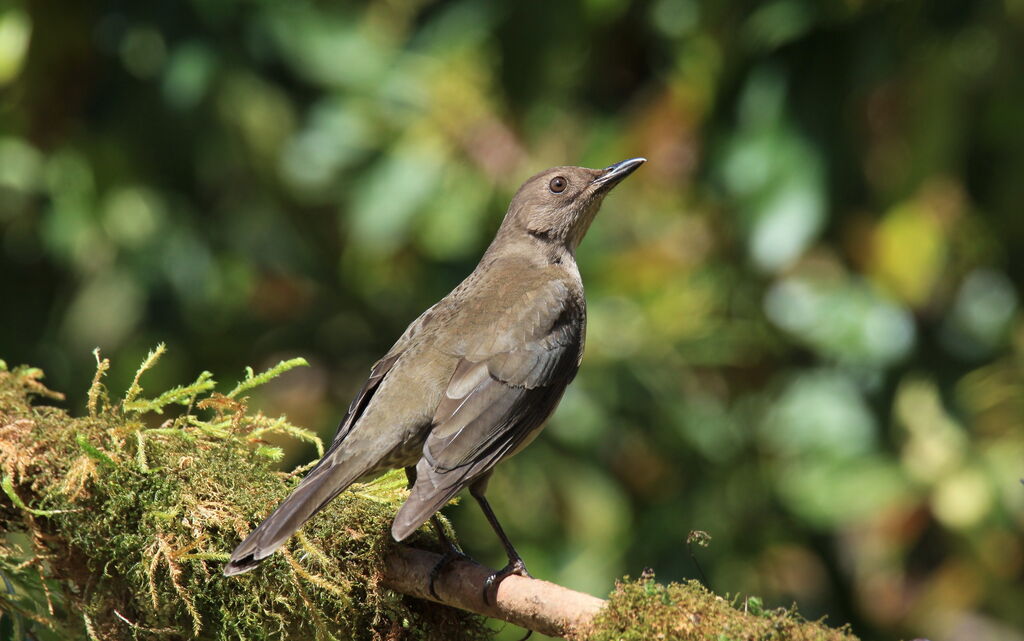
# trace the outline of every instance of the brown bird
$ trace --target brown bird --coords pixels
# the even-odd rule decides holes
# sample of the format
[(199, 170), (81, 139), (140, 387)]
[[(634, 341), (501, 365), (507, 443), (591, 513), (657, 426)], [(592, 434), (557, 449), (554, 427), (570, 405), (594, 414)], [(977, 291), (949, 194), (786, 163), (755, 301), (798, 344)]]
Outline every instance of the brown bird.
[(504, 546), (510, 563), (490, 578), (484, 592), (508, 574), (527, 575), (525, 565), (506, 536), (483, 494), (495, 464), (522, 449), (535, 438), (578, 370), (583, 353), (586, 316), (584, 290), (575, 259), (576, 249), (610, 190), (646, 161), (635, 157), (598, 170), (563, 165), (528, 178), (514, 196), (498, 232), (475, 270), (453, 291), (414, 320), (388, 353), (373, 366), (368, 380), (353, 400), (327, 453), (295, 489), (233, 552), (223, 574), (245, 573), (279, 548), (301, 525), (354, 482), (368, 480), (388, 470), (405, 467), (412, 491), (394, 519), (391, 533), (400, 542), (430, 519), (447, 544), (435, 513), (463, 488), (468, 487)]

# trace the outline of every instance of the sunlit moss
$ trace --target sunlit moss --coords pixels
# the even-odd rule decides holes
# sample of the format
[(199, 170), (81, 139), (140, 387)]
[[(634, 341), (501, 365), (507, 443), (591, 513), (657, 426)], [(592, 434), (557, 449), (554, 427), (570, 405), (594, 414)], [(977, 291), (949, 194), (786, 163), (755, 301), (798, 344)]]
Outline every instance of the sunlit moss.
[(595, 621), (586, 641), (649, 641), (655, 639), (666, 641), (856, 641), (856, 637), (844, 629), (832, 629), (818, 622), (807, 622), (794, 612), (782, 608), (765, 610), (757, 598), (750, 598), (739, 606), (711, 593), (694, 581), (684, 584), (673, 583), (664, 585), (655, 582), (652, 575), (646, 573), (639, 580), (619, 582), (606, 605)]
[[(36, 638), (367, 639), (476, 639), (490, 636), (480, 617), (396, 594), (380, 585), (380, 561), (391, 540), (386, 534), (392, 517), (405, 495), (404, 478), (399, 472), (341, 495), (283, 550), (249, 574), (226, 579), (220, 572), (231, 548), (288, 493), (302, 475), (275, 471), (273, 448), (260, 448), (260, 435), (274, 430), (313, 440), (313, 435), (280, 419), (249, 413), (243, 399), (213, 393), (212, 376), (204, 372), (195, 382), (146, 399), (138, 377), (121, 400), (112, 402), (101, 382), (107, 362), (101, 360), (86, 418), (70, 418), (64, 410), (32, 403), (33, 397), (56, 396), (41, 384), (42, 373), (36, 369), (0, 367), (0, 533), (1, 612), (8, 615), (0, 624), (16, 635), (30, 625)], [(244, 391), (299, 363), (289, 361), (265, 375), (250, 375), (235, 389)], [(154, 411), (168, 412), (178, 403), (186, 410), (160, 424), (152, 421)], [(161, 347), (140, 368), (140, 375), (160, 357)]]

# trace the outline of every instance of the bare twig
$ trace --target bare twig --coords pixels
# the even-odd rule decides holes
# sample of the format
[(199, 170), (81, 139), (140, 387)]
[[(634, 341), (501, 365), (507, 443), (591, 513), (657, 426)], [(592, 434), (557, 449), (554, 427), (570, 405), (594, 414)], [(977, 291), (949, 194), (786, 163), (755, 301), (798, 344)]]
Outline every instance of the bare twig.
[(582, 631), (604, 605), (604, 600), (541, 580), (511, 575), (499, 584), (494, 605), (486, 604), (483, 598), (484, 581), (494, 571), (468, 560), (458, 559), (447, 565), (436, 580), (435, 589), (442, 600), (434, 599), (429, 590), (430, 571), (441, 558), (439, 554), (399, 545), (387, 556), (383, 582), (388, 587), (408, 595), (441, 603), (512, 623), (546, 635), (571, 637)]

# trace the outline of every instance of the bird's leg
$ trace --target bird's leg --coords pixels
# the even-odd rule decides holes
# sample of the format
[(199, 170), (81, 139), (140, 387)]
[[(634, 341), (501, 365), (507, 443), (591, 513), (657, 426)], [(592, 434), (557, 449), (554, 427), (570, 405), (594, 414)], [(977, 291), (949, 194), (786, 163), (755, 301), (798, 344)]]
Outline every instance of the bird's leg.
[(446, 549), (444, 553), (431, 569), (429, 575), (429, 590), (432, 596), (438, 601), (442, 601), (435, 589), (435, 582), (447, 565), (456, 560), (468, 558), (448, 536), (437, 514), (434, 514), (430, 520), (432, 525), (440, 541)]
[(512, 575), (531, 577), (521, 557), (517, 552), (498, 521), (484, 494), (486, 488), (488, 477), (484, 477), (470, 485), (470, 493), (480, 506), (491, 526), (502, 542), (508, 557), (508, 563), (505, 567), (489, 576), (485, 582), (483, 592), (483, 599), (486, 604), (493, 606), (498, 586), (505, 577)]
[[(449, 537), (436, 513), (430, 519), (439, 541), (445, 549), (444, 553), (431, 569), (429, 573), (429, 591), (436, 600), (442, 601), (435, 589), (435, 582), (445, 567), (454, 560), (467, 557)], [(416, 477), (416, 470), (414, 466), (404, 467), (408, 481), (408, 488), (411, 489), (415, 483)]]

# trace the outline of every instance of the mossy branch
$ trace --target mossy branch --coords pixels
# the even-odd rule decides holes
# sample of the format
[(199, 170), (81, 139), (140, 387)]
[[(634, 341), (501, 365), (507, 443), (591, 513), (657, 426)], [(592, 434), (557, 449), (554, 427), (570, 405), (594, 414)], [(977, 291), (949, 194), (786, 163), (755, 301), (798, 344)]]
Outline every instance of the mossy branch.
[[(694, 585), (659, 586), (649, 577), (622, 584), (607, 602), (541, 581), (511, 576), (499, 586), (496, 604), (489, 607), (481, 598), (483, 582), (490, 570), (469, 562), (454, 562), (441, 574), (436, 587), (447, 605), (429, 603), (429, 572), (440, 556), (424, 549), (438, 544), (425, 530), (414, 535), (410, 547), (395, 545), (388, 534), (392, 517), (407, 495), (401, 471), (341, 494), (278, 553), (250, 574), (226, 579), (220, 571), (230, 549), (294, 487), (301, 474), (276, 471), (282, 451), (261, 441), (264, 434), (279, 432), (323, 446), (313, 434), (286, 421), (250, 413), (239, 395), (304, 362), (295, 358), (256, 376), (252, 372), (227, 395), (216, 393), (212, 376), (204, 372), (196, 381), (142, 401), (141, 377), (165, 351), (162, 345), (150, 353), (119, 403), (112, 403), (101, 380), (110, 363), (97, 354), (97, 374), (89, 391), (88, 416), (76, 419), (55, 408), (32, 403), (32, 397), (60, 397), (43, 386), (39, 369), (0, 367), (0, 632), (11, 630), (15, 639), (376, 639), (481, 639), (493, 636), (484, 619), (467, 611), (500, 618), (546, 633), (593, 639), (851, 639), (849, 635), (780, 611), (752, 613), (738, 608)], [(154, 428), (142, 420), (146, 412), (159, 413), (172, 404), (185, 404), (188, 410)]]

